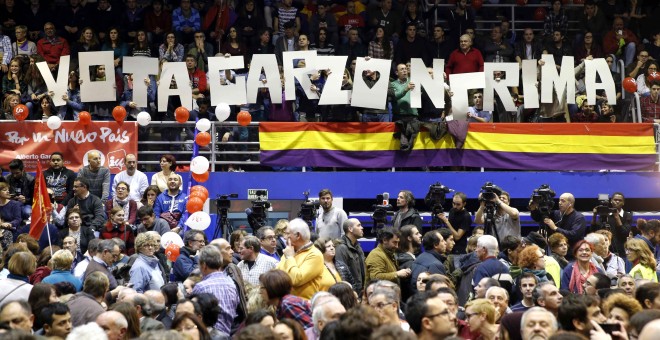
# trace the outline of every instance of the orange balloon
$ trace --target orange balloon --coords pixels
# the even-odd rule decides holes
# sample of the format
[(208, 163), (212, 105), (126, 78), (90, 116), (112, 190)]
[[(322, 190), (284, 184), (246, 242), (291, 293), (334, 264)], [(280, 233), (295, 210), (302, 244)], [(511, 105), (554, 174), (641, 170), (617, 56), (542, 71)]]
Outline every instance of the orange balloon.
[(622, 83), (623, 87), (627, 92), (632, 93), (636, 92), (637, 90), (637, 86), (636, 81), (634, 78), (630, 77), (626, 77), (623, 81)]
[(190, 193), (189, 198), (196, 197), (197, 197), (203, 200), (205, 202), (208, 197), (201, 191), (195, 191)]
[(208, 171), (203, 174), (198, 174), (192, 173), (192, 176), (194, 180), (200, 183), (206, 182), (209, 178), (209, 173)]
[(199, 132), (195, 138), (195, 142), (200, 146), (204, 147), (210, 144), (211, 140), (211, 136), (209, 132)]
[(82, 125), (86, 126), (90, 124), (91, 120), (91, 116), (89, 112), (85, 111), (81, 111), (79, 114), (79, 121)]
[(112, 114), (116, 122), (121, 123), (124, 121), (127, 115), (127, 112), (125, 108), (121, 106), (117, 106), (113, 109)]
[(21, 121), (25, 120), (28, 116), (29, 112), (29, 110), (26, 105), (20, 104), (19, 104), (15, 106), (13, 110), (13, 114), (15, 118), (17, 121)]
[(178, 107), (175, 111), (175, 117), (176, 121), (180, 123), (184, 123), (187, 121), (188, 121), (190, 114), (189, 115), (189, 110), (182, 106), (180, 107)]
[(172, 243), (165, 248), (165, 253), (167, 257), (171, 262), (175, 262), (178, 257), (180, 253), (180, 248), (177, 244), (173, 243)]
[(210, 196), (208, 191), (204, 186), (200, 185), (196, 185), (192, 187), (190, 191), (191, 193), (195, 191), (199, 191), (203, 192), (206, 197)]
[(246, 126), (249, 124), (250, 124), (252, 118), (251, 117), (250, 113), (246, 111), (240, 111), (238, 115), (237, 114), (237, 119), (238, 123), (242, 126)]
[(536, 9), (534, 13), (534, 19), (538, 21), (543, 21), (544, 19), (545, 21), (546, 11), (544, 8), (540, 7)]
[(483, 0), (472, 0), (471, 5), (475, 10), (479, 10), (483, 5)]
[(204, 202), (200, 197), (190, 197), (187, 202), (186, 207), (187, 211), (191, 214), (202, 210)]

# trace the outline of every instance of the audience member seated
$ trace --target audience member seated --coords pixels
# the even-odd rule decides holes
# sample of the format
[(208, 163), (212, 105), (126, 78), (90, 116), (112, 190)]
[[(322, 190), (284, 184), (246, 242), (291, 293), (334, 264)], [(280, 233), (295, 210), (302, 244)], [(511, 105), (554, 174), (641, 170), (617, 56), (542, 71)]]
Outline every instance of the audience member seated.
[(103, 204), (99, 198), (89, 192), (89, 183), (86, 178), (78, 177), (74, 182), (74, 196), (69, 201), (67, 205), (67, 211), (75, 208), (80, 211), (82, 219), (82, 226), (85, 228), (90, 228), (94, 231), (99, 231), (105, 222), (105, 216)]
[(12, 199), (20, 203), (22, 216), (23, 219), (28, 219), (31, 214), (35, 180), (34, 176), (25, 172), (22, 160), (18, 159), (14, 159), (9, 164), (10, 174), (4, 178), (9, 186)]

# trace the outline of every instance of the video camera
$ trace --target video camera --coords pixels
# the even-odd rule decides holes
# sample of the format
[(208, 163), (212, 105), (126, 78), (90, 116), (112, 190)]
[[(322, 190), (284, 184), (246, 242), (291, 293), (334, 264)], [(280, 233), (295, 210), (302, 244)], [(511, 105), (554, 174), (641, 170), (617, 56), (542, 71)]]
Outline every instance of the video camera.
[(310, 227), (312, 222), (317, 217), (319, 206), (320, 208), (320, 202), (317, 200), (309, 200), (309, 190), (303, 193), (305, 200), (301, 205), (300, 210), (298, 216), (305, 221)]
[(252, 207), (247, 209), (246, 210), (248, 221), (253, 230), (257, 230), (261, 227), (266, 225), (267, 216), (267, 212), (271, 205), (268, 201), (263, 198), (268, 194), (265, 190), (256, 190), (255, 195), (258, 196), (256, 200), (252, 201)]
[(542, 184), (539, 188), (534, 190), (530, 201), (538, 206), (538, 210), (543, 218), (549, 217), (553, 208), (555, 203), (554, 198), (556, 194), (547, 184)]
[(216, 199), (216, 205), (218, 213), (227, 213), (231, 206), (231, 202), (228, 198), (237, 198), (239, 194), (233, 193), (232, 194), (218, 195)]
[(387, 223), (387, 218), (388, 212), (392, 211), (392, 206), (389, 202), (389, 193), (385, 192), (376, 196), (377, 203), (371, 206), (374, 211), (371, 217), (374, 223), (374, 227), (381, 228), (385, 227)]
[(486, 182), (481, 188), (481, 199), (479, 200), (489, 202), (495, 198), (501, 196), (503, 191), (503, 190), (496, 185), (491, 182)]
[(446, 194), (453, 191), (439, 182), (430, 185), (429, 190), (426, 195), (424, 201), (426, 205), (430, 208), (433, 216), (435, 216), (444, 212), (443, 206), (446, 200)]
[(596, 208), (596, 211), (597, 215), (606, 217), (607, 216), (618, 211), (617, 210), (616, 208), (611, 207), (611, 203), (610, 201), (609, 194), (598, 194), (598, 198), (599, 204)]

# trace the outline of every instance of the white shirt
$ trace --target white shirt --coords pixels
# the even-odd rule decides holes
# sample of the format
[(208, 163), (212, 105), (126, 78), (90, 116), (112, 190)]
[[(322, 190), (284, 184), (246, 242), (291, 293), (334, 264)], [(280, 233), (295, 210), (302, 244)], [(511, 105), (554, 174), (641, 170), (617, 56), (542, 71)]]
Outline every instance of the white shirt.
[(112, 186), (112, 192), (114, 193), (118, 183), (123, 181), (129, 184), (130, 190), (128, 198), (138, 202), (141, 201), (143, 195), (149, 185), (149, 182), (146, 175), (142, 172), (136, 169), (133, 176), (128, 175), (127, 171), (123, 171), (116, 175), (114, 178)]

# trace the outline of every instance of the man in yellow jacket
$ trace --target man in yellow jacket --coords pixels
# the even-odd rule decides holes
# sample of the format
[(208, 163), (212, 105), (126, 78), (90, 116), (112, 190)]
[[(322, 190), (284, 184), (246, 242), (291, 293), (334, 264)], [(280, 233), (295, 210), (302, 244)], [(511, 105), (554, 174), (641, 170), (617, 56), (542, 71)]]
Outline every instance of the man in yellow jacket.
[(371, 279), (386, 280), (399, 284), (399, 279), (411, 276), (411, 269), (402, 269), (398, 270), (398, 265), (395, 253), (398, 248), (399, 240), (399, 231), (391, 228), (384, 228), (378, 232), (378, 245), (369, 254), (365, 261), (366, 271), (365, 286)]
[(310, 299), (320, 288), (321, 277), (324, 269), (324, 262), (322, 253), (310, 242), (310, 231), (306, 222), (299, 217), (289, 222), (287, 241), (287, 247), (283, 249), (283, 255), (276, 268), (284, 271), (290, 276), (293, 286), (291, 294), (298, 296), (305, 299)]

